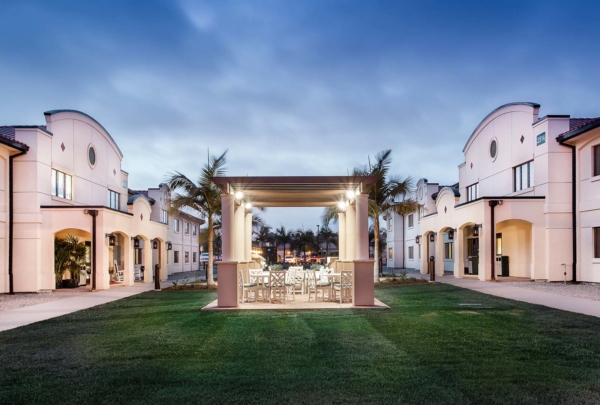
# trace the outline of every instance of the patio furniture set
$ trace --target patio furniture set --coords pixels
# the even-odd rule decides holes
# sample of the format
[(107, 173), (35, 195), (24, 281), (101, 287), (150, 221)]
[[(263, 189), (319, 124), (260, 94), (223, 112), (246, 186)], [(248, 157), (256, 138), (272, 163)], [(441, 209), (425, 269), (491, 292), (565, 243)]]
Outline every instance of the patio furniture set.
[(353, 281), (353, 272), (349, 270), (342, 270), (338, 273), (326, 267), (322, 267), (317, 270), (313, 269), (304, 269), (300, 267), (291, 267), (287, 270), (277, 270), (249, 269), (247, 279), (242, 270), (238, 270), (238, 283), (240, 303), (252, 301), (256, 302), (260, 300), (271, 303), (276, 301), (285, 303), (288, 298), (295, 300), (296, 294), (308, 295), (308, 302), (313, 298), (316, 303), (320, 293), (321, 300), (337, 302), (352, 301)]

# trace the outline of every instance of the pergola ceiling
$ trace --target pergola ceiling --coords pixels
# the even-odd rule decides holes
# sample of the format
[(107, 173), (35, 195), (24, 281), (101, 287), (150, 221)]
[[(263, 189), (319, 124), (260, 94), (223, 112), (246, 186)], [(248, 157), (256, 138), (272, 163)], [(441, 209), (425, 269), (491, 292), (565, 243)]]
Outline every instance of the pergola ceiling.
[(378, 176), (259, 176), (257, 177), (214, 177), (210, 179), (225, 193), (234, 193), (240, 191), (244, 194), (243, 200), (258, 208), (267, 207), (332, 207), (337, 205), (339, 201), (346, 197), (348, 190), (363, 192), (372, 184), (377, 181)]

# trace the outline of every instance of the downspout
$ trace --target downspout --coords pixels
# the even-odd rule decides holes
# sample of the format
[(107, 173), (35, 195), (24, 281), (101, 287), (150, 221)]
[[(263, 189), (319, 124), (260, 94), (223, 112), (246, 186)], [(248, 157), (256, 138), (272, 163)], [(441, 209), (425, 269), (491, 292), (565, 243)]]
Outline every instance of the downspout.
[(9, 294), (14, 295), (13, 267), (13, 243), (14, 227), (13, 190), (13, 162), (14, 158), (24, 155), (28, 151), (23, 151), (19, 153), (9, 157), (9, 191), (8, 189), (9, 197), (9, 215), (8, 254), (8, 267), (9, 289)]
[(403, 246), (402, 244), (403, 250), (403, 267), (401, 268), (406, 269), (405, 262), (406, 257), (405, 244), (406, 239), (405, 222), (405, 215), (402, 215), (403, 222), (402, 223), (403, 227), (402, 225), (403, 239), (402, 237)]
[(92, 224), (92, 282), (92, 291), (96, 291), (96, 276), (97, 272), (96, 255), (97, 247), (96, 222), (96, 218), (98, 215), (98, 210), (86, 210), (87, 214), (93, 217)]
[(490, 200), (489, 205), (491, 208), (491, 219), (490, 234), (491, 242), (490, 240), (491, 249), (490, 253), (491, 253), (490, 261), (491, 265), (491, 280), (496, 280), (495, 273), (495, 255), (496, 251), (495, 246), (495, 207), (499, 204), (499, 200)]
[(577, 168), (576, 159), (576, 148), (574, 145), (570, 145), (561, 143), (561, 145), (571, 148), (572, 154), (572, 212), (572, 245), (573, 253), (572, 278), (572, 282), (577, 282), (577, 271), (576, 273), (577, 265), (577, 204), (576, 195), (577, 187), (577, 179), (576, 172)]

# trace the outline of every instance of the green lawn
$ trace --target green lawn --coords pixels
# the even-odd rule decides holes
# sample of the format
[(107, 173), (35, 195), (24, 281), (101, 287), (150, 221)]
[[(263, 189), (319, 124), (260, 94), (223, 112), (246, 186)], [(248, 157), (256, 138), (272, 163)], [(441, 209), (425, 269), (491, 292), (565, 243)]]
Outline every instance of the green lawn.
[[(200, 312), (200, 308), (217, 297), (214, 291), (152, 292), (0, 334), (0, 404), (42, 403), (174, 403), (262, 403), (346, 403), (553, 404), (600, 403), (600, 319), (507, 300), (440, 284), (381, 287), (376, 289), (376, 297), (391, 306), (391, 310), (363, 310)], [(461, 303), (478, 303), (491, 308), (465, 308)]]

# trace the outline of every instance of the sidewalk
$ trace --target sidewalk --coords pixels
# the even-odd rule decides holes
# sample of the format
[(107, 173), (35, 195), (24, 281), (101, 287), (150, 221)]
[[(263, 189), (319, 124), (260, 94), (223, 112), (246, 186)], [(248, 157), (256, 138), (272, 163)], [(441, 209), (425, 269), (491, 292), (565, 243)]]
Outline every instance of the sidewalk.
[[(470, 278), (455, 278), (454, 276), (446, 275), (444, 276), (436, 276), (436, 281), (476, 291), (487, 294), (509, 299), (545, 306), (551, 308), (593, 316), (600, 317), (600, 301), (574, 297), (522, 288), (509, 286), (502, 282), (485, 282)], [(409, 273), (412, 276), (429, 279), (429, 274), (421, 274)]]
[[(82, 293), (79, 295), (44, 303), (6, 311), (0, 311), (0, 332), (11, 329), (60, 316), (96, 306), (128, 297), (149, 291), (154, 290), (154, 283), (144, 284), (139, 283), (129, 287), (117, 287), (107, 290), (90, 293)], [(160, 282), (163, 288), (170, 286), (171, 282)]]

